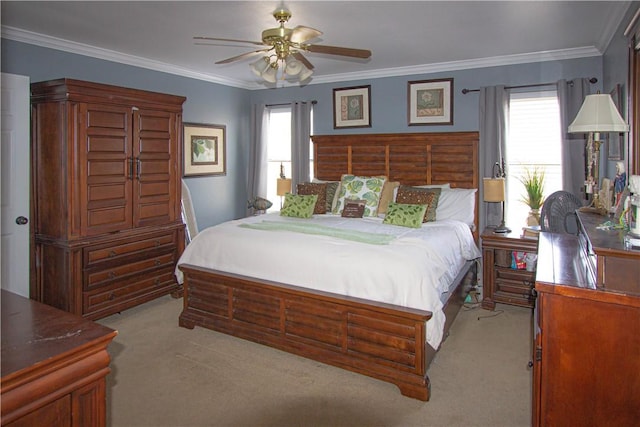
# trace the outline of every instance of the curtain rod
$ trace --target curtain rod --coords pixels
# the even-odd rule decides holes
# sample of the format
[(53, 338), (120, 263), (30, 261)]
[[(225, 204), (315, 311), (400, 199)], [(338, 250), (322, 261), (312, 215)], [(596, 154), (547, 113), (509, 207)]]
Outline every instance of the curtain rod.
[[(550, 83), (529, 84), (529, 85), (507, 86), (504, 88), (507, 89), (526, 88), (533, 87), (548, 86), (557, 84), (554, 82), (548, 82)], [(479, 89), (468, 89), (464, 88), (461, 92), (464, 94), (466, 94), (470, 92), (478, 92), (481, 90)], [(593, 84), (597, 83), (597, 78), (593, 77), (589, 79), (589, 82)], [(570, 82), (573, 83), (573, 81)]]
[[(287, 106), (291, 105), (291, 103), (290, 103), (281, 103), (277, 104), (267, 104), (264, 106), (269, 107)], [(317, 101), (315, 100), (310, 101), (312, 105), (318, 104), (317, 103)], [(305, 102), (307, 101), (302, 101)]]

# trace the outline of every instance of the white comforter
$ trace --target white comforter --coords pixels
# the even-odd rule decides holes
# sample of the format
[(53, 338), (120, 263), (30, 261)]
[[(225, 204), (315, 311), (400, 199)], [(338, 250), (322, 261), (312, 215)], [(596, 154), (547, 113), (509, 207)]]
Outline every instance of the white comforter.
[[(445, 318), (439, 296), (446, 290), (465, 261), (478, 258), (480, 254), (468, 226), (460, 221), (446, 220), (427, 223), (418, 229), (383, 224), (380, 218), (351, 219), (333, 215), (316, 215), (311, 219), (286, 218), (273, 213), (228, 222), (208, 228), (199, 233), (186, 248), (177, 265), (190, 264), (263, 279), (408, 307), (431, 311), (434, 317), (427, 323), (427, 341), (434, 348), (438, 348), (442, 339)], [(242, 223), (257, 223), (265, 221), (315, 222), (327, 227), (355, 229), (363, 232), (392, 235), (397, 237), (386, 245), (362, 243), (321, 235), (312, 235), (286, 231), (267, 231), (238, 227)], [(182, 274), (176, 267), (176, 276), (182, 284)]]

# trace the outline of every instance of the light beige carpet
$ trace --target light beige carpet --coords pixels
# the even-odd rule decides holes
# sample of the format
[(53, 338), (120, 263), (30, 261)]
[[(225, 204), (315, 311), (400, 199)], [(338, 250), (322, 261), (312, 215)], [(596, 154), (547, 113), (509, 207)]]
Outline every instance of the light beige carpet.
[(527, 366), (531, 352), (531, 310), (499, 304), (493, 313), (479, 308), (463, 309), (451, 329), (451, 333), (429, 369), (432, 395), (428, 403), (401, 396), (397, 386), (198, 327), (193, 330), (178, 327), (178, 318), (183, 302), (168, 296), (98, 321), (120, 332), (108, 349), (112, 357), (112, 371), (107, 380), (108, 424), (115, 427), (170, 426), (490, 426), (529, 426), (531, 414), (531, 373)]

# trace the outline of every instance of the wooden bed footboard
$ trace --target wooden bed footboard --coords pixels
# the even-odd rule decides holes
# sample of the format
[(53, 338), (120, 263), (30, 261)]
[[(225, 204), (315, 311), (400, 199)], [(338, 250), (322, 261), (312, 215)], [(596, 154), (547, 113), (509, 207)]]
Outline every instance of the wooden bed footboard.
[[(190, 329), (199, 326), (252, 341), (398, 385), (403, 395), (425, 401), (430, 398), (430, 385), (426, 370), (435, 352), (426, 342), (426, 322), (432, 317), (430, 312), (359, 299), (222, 272), (185, 264), (179, 267), (184, 275), (184, 308), (179, 318), (179, 325)], [(475, 263), (468, 263), (457, 288), (445, 310), (448, 329), (475, 280), (477, 272)]]

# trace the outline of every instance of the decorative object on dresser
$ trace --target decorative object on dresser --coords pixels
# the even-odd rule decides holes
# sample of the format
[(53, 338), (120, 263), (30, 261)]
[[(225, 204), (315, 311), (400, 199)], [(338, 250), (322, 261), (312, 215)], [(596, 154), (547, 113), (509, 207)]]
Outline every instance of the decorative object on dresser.
[(601, 144), (600, 133), (623, 132), (628, 132), (629, 128), (620, 114), (610, 95), (597, 93), (592, 95), (587, 95), (573, 122), (568, 127), (569, 133), (588, 133), (587, 148), (587, 166), (585, 186), (585, 194), (592, 194), (591, 206), (597, 211), (603, 210), (599, 197), (599, 186), (600, 148)]
[(409, 126), (422, 125), (453, 125), (453, 118), (454, 114), (453, 103), (453, 78), (440, 79), (417, 81), (409, 81), (407, 97), (408, 103), (408, 122)]
[(181, 192), (180, 171), (183, 97), (68, 79), (31, 84), (32, 124), (32, 192), (34, 257), (32, 264), (31, 298), (72, 313), (95, 319), (115, 313), (168, 293), (180, 294), (181, 290), (173, 274), (176, 261), (184, 249), (185, 235), (181, 215)]
[(630, 193), (629, 210), (629, 232), (633, 237), (640, 238), (640, 175), (631, 175), (629, 179), (629, 189)]
[(483, 294), (482, 307), (494, 311), (496, 303), (503, 303), (527, 307), (533, 307), (534, 298), (532, 292), (535, 279), (535, 258), (528, 257), (534, 265), (529, 267), (525, 261), (527, 253), (533, 255), (537, 254), (537, 240), (519, 236), (516, 232), (511, 233), (497, 234), (490, 228), (486, 228), (481, 236), (483, 260)]
[(226, 126), (222, 125), (199, 124), (195, 123), (184, 123), (184, 176), (222, 175), (226, 175)]
[(640, 323), (640, 252), (624, 249), (624, 232), (620, 230), (602, 230), (596, 229), (607, 217), (591, 213), (578, 212), (580, 235), (541, 232), (539, 244), (539, 260), (535, 287), (537, 294), (532, 365), (533, 369), (533, 426), (591, 425), (596, 426), (636, 426), (640, 417), (640, 335), (637, 327)]
[(107, 327), (7, 291), (3, 289), (1, 293), (1, 365), (0, 398), (2, 402), (1, 421), (2, 426), (106, 426), (106, 383), (105, 378), (110, 371), (109, 364), (110, 358), (106, 348), (118, 332)]

